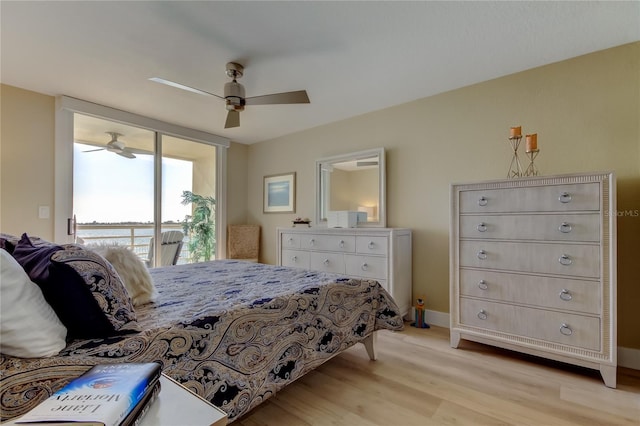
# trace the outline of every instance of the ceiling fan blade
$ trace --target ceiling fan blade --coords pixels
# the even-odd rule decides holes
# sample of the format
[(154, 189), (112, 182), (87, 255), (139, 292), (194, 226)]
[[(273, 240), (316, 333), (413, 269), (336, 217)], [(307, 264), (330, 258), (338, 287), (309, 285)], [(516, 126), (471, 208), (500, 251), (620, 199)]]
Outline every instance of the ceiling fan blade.
[(179, 83), (157, 77), (153, 77), (148, 80), (155, 82), (173, 87), (184, 90), (199, 94), (213, 96), (221, 99), (225, 99), (223, 97), (210, 92), (209, 92)]
[(248, 105), (282, 104), (291, 104), (310, 103), (306, 90), (299, 91), (296, 91), (273, 94), (245, 98), (245, 104)]
[(239, 112), (234, 110), (230, 110), (229, 112), (228, 110), (227, 118), (225, 124), (225, 128), (229, 128), (238, 127), (240, 126), (240, 114)]
[(83, 151), (81, 152), (92, 152), (101, 151), (105, 149), (103, 148), (98, 148), (100, 149), (96, 149)]
[(149, 155), (153, 155), (153, 152), (146, 150), (135, 148), (131, 148), (127, 147), (125, 150), (128, 152), (135, 154)]
[(137, 157), (132, 153), (126, 150), (124, 150), (120, 152), (116, 152), (116, 154), (122, 156), (126, 158), (133, 159)]

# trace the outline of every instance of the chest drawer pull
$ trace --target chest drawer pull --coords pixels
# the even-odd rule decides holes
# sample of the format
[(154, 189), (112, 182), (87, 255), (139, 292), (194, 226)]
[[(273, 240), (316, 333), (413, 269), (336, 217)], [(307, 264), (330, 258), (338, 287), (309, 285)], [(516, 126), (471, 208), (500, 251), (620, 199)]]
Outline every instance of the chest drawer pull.
[(363, 263), (361, 267), (362, 270), (364, 271), (368, 270), (369, 266), (367, 263)]
[(311, 239), (310, 238), (309, 243), (310, 246), (314, 246), (315, 244), (315, 239)]
[(572, 225), (566, 222), (563, 222), (558, 228), (560, 232), (565, 233), (570, 233), (572, 230)]
[(563, 323), (560, 328), (560, 333), (566, 336), (571, 336), (573, 332), (571, 328), (565, 323)]
[(477, 317), (482, 320), (486, 320), (488, 315), (487, 314), (483, 309), (482, 309), (478, 312)]
[(298, 257), (296, 256), (292, 256), (291, 259), (292, 263), (293, 261), (294, 263), (298, 261)]
[(487, 290), (488, 288), (488, 286), (485, 280), (480, 280), (478, 284), (478, 287), (482, 290)]
[(340, 248), (344, 248), (345, 242), (344, 240), (340, 240), (339, 245)]
[(483, 222), (481, 222), (481, 223), (477, 225), (477, 230), (480, 232), (486, 232), (487, 228), (486, 224)]
[(571, 257), (565, 254), (563, 254), (558, 260), (559, 263), (565, 266), (568, 266), (572, 264), (572, 260)]
[(483, 207), (487, 205), (488, 204), (488, 200), (485, 196), (481, 196), (478, 200), (478, 205)]
[(560, 202), (565, 204), (570, 202), (572, 201), (572, 197), (570, 193), (566, 192), (562, 192), (559, 197), (558, 199)]
[(323, 262), (323, 264), (328, 265), (329, 265), (330, 262), (329, 259), (325, 259)]
[(291, 236), (290, 238), (288, 238), (287, 242), (291, 245), (293, 244), (294, 240)]
[(369, 249), (373, 249), (375, 247), (375, 243), (372, 241), (370, 241), (367, 246)]
[(487, 254), (485, 250), (480, 250), (477, 254), (477, 258), (481, 260), (483, 260), (487, 259)]
[(565, 300), (563, 301), (568, 301), (572, 300), (572, 296), (568, 289), (562, 289), (560, 293), (559, 294), (560, 299)]

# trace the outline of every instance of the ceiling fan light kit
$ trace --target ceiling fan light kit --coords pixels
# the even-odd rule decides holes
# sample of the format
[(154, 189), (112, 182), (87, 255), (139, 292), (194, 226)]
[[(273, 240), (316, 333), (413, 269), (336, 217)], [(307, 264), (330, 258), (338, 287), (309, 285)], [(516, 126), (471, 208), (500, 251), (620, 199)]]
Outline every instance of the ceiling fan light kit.
[(228, 112), (225, 124), (225, 128), (239, 127), (240, 123), (239, 112), (244, 110), (245, 105), (291, 104), (311, 103), (305, 90), (264, 95), (246, 98), (244, 86), (236, 81), (243, 76), (244, 68), (241, 64), (234, 62), (230, 62), (226, 64), (226, 75), (233, 80), (225, 84), (223, 92), (224, 96), (220, 96), (206, 91), (158, 77), (148, 78), (152, 81), (195, 93), (213, 96), (225, 100), (225, 107)]

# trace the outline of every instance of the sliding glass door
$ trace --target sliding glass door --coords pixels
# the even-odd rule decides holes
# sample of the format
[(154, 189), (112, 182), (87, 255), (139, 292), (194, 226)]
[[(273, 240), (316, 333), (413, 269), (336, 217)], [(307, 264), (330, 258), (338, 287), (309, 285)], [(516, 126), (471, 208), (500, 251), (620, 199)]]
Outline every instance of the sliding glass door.
[[(216, 199), (216, 147), (101, 118), (75, 113), (73, 119), (73, 212), (75, 216), (76, 240), (88, 244), (114, 244), (128, 246), (151, 267), (216, 259), (215, 203)], [(208, 215), (195, 216), (201, 200), (209, 201)]]

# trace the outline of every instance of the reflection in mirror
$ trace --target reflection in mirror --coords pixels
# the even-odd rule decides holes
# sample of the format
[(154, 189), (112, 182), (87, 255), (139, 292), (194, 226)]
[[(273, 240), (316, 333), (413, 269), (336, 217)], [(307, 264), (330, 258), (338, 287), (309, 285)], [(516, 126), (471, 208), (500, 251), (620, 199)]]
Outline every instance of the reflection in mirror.
[(326, 224), (327, 212), (332, 211), (352, 211), (365, 212), (368, 220), (364, 223), (358, 223), (358, 226), (371, 226), (382, 227), (386, 226), (385, 209), (385, 174), (384, 151), (383, 147), (371, 150), (363, 151), (326, 158), (316, 161), (316, 204), (316, 224)]

